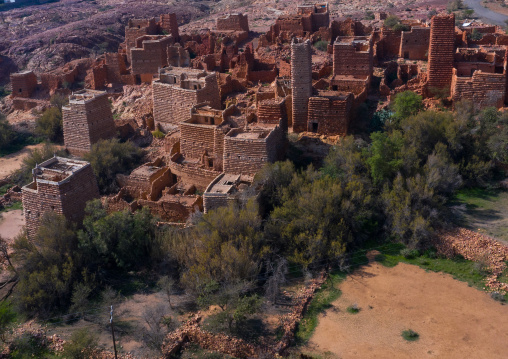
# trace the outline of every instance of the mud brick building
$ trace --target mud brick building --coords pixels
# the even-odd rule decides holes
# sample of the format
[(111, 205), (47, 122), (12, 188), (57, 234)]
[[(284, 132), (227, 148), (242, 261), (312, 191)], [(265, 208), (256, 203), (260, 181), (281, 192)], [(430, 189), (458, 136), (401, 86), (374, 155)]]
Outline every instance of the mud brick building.
[(246, 176), (222, 173), (210, 183), (203, 194), (203, 201), (204, 213), (220, 207), (227, 206), (232, 203), (237, 203), (241, 201), (242, 197), (246, 197), (246, 191), (252, 182), (252, 177)]
[(476, 110), (480, 110), (492, 106), (499, 108), (504, 106), (506, 91), (506, 75), (497, 73), (486, 73), (481, 70), (475, 70), (471, 76), (457, 76), (457, 70), (453, 68), (453, 74), (451, 88), (451, 95), (455, 103), (462, 100), (467, 100), (471, 102)]
[(401, 36), (400, 49), (399, 53), (399, 57), (410, 60), (427, 60), (430, 40), (430, 27), (416, 26), (412, 27), (410, 31), (402, 31)]
[(136, 38), (136, 46), (130, 49), (131, 69), (132, 74), (141, 76), (142, 82), (151, 82), (153, 75), (158, 73), (159, 69), (168, 65), (168, 47), (173, 44), (174, 40), (172, 36), (154, 35), (146, 35)]
[(37, 88), (37, 76), (31, 71), (23, 71), (25, 72), (14, 73), (10, 75), (10, 77), (12, 88), (12, 97), (30, 98), (33, 93)]
[(176, 41), (179, 40), (179, 30), (178, 25), (177, 18), (175, 13), (171, 13), (169, 14), (164, 14), (160, 16), (159, 28), (162, 33), (167, 34), (172, 36)]
[(319, 93), (319, 97), (311, 97), (309, 100), (309, 108), (308, 131), (324, 134), (345, 136), (348, 132), (352, 106), (353, 108), (354, 95), (350, 93), (342, 95), (332, 91), (323, 91)]
[(149, 19), (130, 19), (125, 29), (125, 47), (129, 64), (131, 60), (130, 57), (130, 49), (136, 47), (136, 39), (142, 36), (147, 35), (157, 35), (157, 25), (154, 18)]
[(263, 126), (259, 125), (255, 127), (241, 128), (231, 129), (224, 138), (224, 150), (223, 169), (225, 173), (236, 174), (253, 175), (262, 168), (265, 163), (278, 161), (284, 158), (286, 143), (286, 132), (283, 130), (284, 126), (282, 123), (274, 127), (272, 126)]
[(371, 77), (373, 72), (373, 63), (372, 40), (372, 36), (356, 36), (352, 37), (338, 37), (333, 45), (333, 76), (340, 75), (345, 75), (363, 77)]
[(229, 107), (224, 111), (213, 109), (206, 104), (201, 104), (192, 108), (190, 119), (185, 121), (180, 124), (180, 135), (181, 133), (180, 146), (181, 152), (184, 157), (188, 159), (199, 159), (206, 167), (221, 170), (225, 135), (232, 128), (237, 126), (232, 121), (228, 121), (228, 117), (237, 109), (234, 105)]
[(266, 99), (259, 102), (257, 106), (257, 117), (259, 123), (277, 125), (282, 118), (286, 124), (287, 123), (286, 104), (285, 98), (271, 99)]
[(437, 15), (432, 18), (431, 25), (428, 70), (428, 78), (427, 89), (431, 92), (435, 89), (442, 89), (449, 90), (452, 79), (454, 58), (455, 28), (455, 18), (453, 13), (449, 15)]
[(205, 71), (201, 70), (186, 68), (179, 68), (170, 66), (160, 70), (159, 75), (159, 79), (153, 82), (153, 112), (155, 124), (164, 131), (168, 131), (189, 118), (192, 107), (198, 104), (207, 102), (209, 106), (215, 109), (221, 109), (221, 103), (217, 77), (215, 72), (209, 73)]
[(241, 13), (231, 13), (233, 14), (228, 14), (224, 16), (219, 17), (216, 21), (216, 27), (219, 31), (223, 30), (244, 31), (249, 32), (248, 16)]
[(294, 132), (302, 132), (307, 130), (308, 110), (308, 100), (312, 94), (312, 52), (310, 40), (302, 41), (295, 38), (291, 44), (291, 76), (292, 98), (292, 126)]
[(186, 67), (190, 66), (190, 55), (189, 51), (185, 49), (178, 43), (168, 47), (167, 52), (167, 62), (169, 66), (182, 67)]
[(92, 146), (101, 139), (106, 139), (114, 137), (116, 133), (114, 120), (112, 115), (110, 102), (105, 92), (90, 90), (83, 90), (69, 95), (69, 104), (62, 109), (63, 115), (63, 121), (64, 143), (67, 150), (72, 154), (79, 156), (90, 151)]
[(38, 165), (32, 171), (34, 181), (22, 188), (22, 199), (28, 235), (32, 239), (36, 234), (40, 224), (40, 220), (44, 213), (51, 211), (63, 215), (70, 221), (80, 224), (84, 218), (86, 202), (99, 197), (99, 192), (95, 176), (90, 164), (87, 162), (58, 157), (54, 157)]

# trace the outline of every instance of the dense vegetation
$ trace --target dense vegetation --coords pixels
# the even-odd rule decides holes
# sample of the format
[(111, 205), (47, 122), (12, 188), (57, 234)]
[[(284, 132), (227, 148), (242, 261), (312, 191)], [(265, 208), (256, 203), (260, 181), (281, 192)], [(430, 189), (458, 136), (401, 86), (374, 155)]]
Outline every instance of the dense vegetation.
[[(289, 161), (268, 164), (256, 175), (253, 187), (260, 190), (259, 197), (248, 196), (238, 204), (193, 216), (189, 226), (183, 230), (159, 227), (149, 211), (107, 213), (99, 200), (89, 202), (83, 226), (79, 229), (52, 213), (46, 215), (39, 233), (33, 242), (21, 237), (16, 240), (13, 257), (19, 278), (13, 302), (17, 310), (29, 316), (47, 317), (59, 313), (84, 311), (104, 296), (105, 287), (119, 290), (116, 278), (142, 272), (163, 275), (158, 286), (167, 293), (169, 304), (173, 286), (183, 287), (202, 306), (217, 305), (220, 311), (208, 319), (207, 325), (234, 333), (241, 333), (242, 324), (259, 307), (260, 295), (276, 295), (290, 267), (306, 275), (323, 268), (345, 268), (353, 262), (347, 255), (373, 243), (398, 242), (412, 250), (423, 252), (430, 246), (429, 240), (436, 229), (447, 224), (448, 202), (459, 188), (486, 186), (499, 169), (496, 164), (508, 161), (508, 116), (490, 108), (475, 114), (470, 104), (458, 103), (454, 111), (423, 111), (422, 98), (410, 91), (397, 96), (391, 110), (375, 116), (382, 130), (370, 133), (369, 142), (348, 135), (331, 149), (321, 168), (297, 165)], [(111, 140), (98, 143), (86, 158), (91, 162), (103, 193), (113, 190), (115, 173), (130, 171), (142, 155), (132, 144)]]

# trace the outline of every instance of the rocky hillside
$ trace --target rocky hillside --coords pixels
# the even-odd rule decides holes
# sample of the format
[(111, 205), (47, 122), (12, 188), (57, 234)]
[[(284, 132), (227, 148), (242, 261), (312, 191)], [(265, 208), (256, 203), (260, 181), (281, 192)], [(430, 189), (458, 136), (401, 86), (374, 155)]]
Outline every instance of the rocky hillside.
[(116, 51), (119, 45), (124, 39), (124, 28), (129, 18), (141, 18), (156, 17), (164, 13), (176, 12), (179, 20), (183, 24), (193, 19), (207, 15), (209, 8), (204, 2), (192, 1), (180, 2), (157, 0), (61, 0), (60, 2), (16, 9), (0, 13), (0, 83), (8, 82), (8, 73), (14, 70), (30, 69), (40, 71), (47, 71), (62, 65), (71, 60), (95, 55), (107, 51)]

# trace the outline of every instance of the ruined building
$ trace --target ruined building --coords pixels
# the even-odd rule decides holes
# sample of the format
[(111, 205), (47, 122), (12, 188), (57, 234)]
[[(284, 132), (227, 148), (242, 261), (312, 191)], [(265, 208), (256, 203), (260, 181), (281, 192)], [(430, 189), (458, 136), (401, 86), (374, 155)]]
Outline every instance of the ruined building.
[(452, 79), (454, 57), (455, 29), (455, 18), (453, 13), (449, 15), (437, 15), (432, 18), (431, 25), (428, 70), (428, 78), (427, 89), (431, 92), (437, 89), (442, 89), (449, 92)]
[(402, 31), (401, 36), (400, 46), (399, 57), (409, 60), (421, 60), (426, 61), (428, 57), (428, 53), (430, 40), (430, 33), (431, 29), (429, 27), (421, 26), (414, 26), (408, 31)]
[(34, 181), (22, 188), (22, 199), (28, 235), (32, 239), (36, 234), (40, 224), (40, 220), (44, 213), (51, 211), (65, 216), (67, 220), (80, 224), (85, 216), (85, 208), (86, 202), (99, 197), (99, 192), (96, 180), (91, 165), (87, 162), (58, 157), (54, 157), (38, 165), (32, 171)]
[(293, 38), (291, 45), (291, 69), (292, 105), (292, 126), (294, 132), (302, 132), (307, 131), (308, 111), (308, 101), (312, 94), (312, 52), (310, 40), (302, 41)]
[(231, 13), (233, 14), (228, 14), (224, 16), (218, 17), (216, 21), (216, 26), (217, 30), (222, 31), (224, 30), (229, 31), (244, 31), (249, 32), (248, 16), (241, 13)]
[(115, 125), (111, 109), (111, 105), (105, 92), (92, 90), (82, 90), (69, 96), (69, 104), (62, 108), (63, 118), (64, 143), (67, 150), (72, 154), (80, 156), (91, 150), (92, 145), (102, 139), (113, 138), (116, 134)]
[(207, 102), (212, 108), (221, 109), (221, 102), (216, 73), (215, 72), (209, 73), (205, 71), (194, 69), (173, 67), (169, 66), (160, 70), (159, 75), (159, 79), (153, 82), (153, 112), (155, 124), (164, 131), (168, 131), (189, 118), (191, 108), (197, 104)]
[(241, 201), (246, 194), (245, 192), (249, 187), (251, 183), (251, 178), (246, 176), (222, 173), (209, 184), (203, 194), (203, 201), (204, 213), (217, 208), (227, 206), (231, 203), (237, 203)]
[(31, 71), (25, 71), (23, 72), (10, 74), (10, 78), (12, 87), (12, 97), (30, 98), (33, 93), (37, 87), (37, 76)]

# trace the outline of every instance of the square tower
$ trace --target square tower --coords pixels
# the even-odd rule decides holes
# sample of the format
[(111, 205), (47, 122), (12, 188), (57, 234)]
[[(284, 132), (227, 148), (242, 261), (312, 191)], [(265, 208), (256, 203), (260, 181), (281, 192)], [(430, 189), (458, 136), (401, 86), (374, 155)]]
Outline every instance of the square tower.
[(430, 40), (428, 63), (428, 88), (431, 93), (433, 89), (450, 89), (452, 79), (454, 59), (455, 27), (455, 18), (453, 13), (449, 15), (437, 15), (433, 17), (431, 21)]
[(310, 40), (302, 41), (298, 39), (293, 39), (291, 46), (291, 76), (292, 98), (292, 124), (294, 132), (302, 132), (307, 131), (308, 111), (308, 101), (312, 94), (312, 52)]
[(115, 126), (111, 110), (111, 106), (108, 98), (106, 92), (91, 90), (83, 90), (72, 94), (69, 98), (69, 104), (62, 109), (63, 117), (64, 145), (71, 154), (80, 156), (90, 151), (92, 146), (101, 139), (106, 139), (114, 137), (116, 133)]
[(99, 197), (99, 192), (96, 180), (91, 165), (87, 162), (58, 157), (54, 157), (36, 166), (32, 171), (34, 181), (22, 188), (22, 199), (27, 231), (30, 238), (35, 236), (39, 228), (42, 215), (46, 212), (52, 211), (65, 216), (67, 220), (80, 224), (84, 218), (86, 202)]

